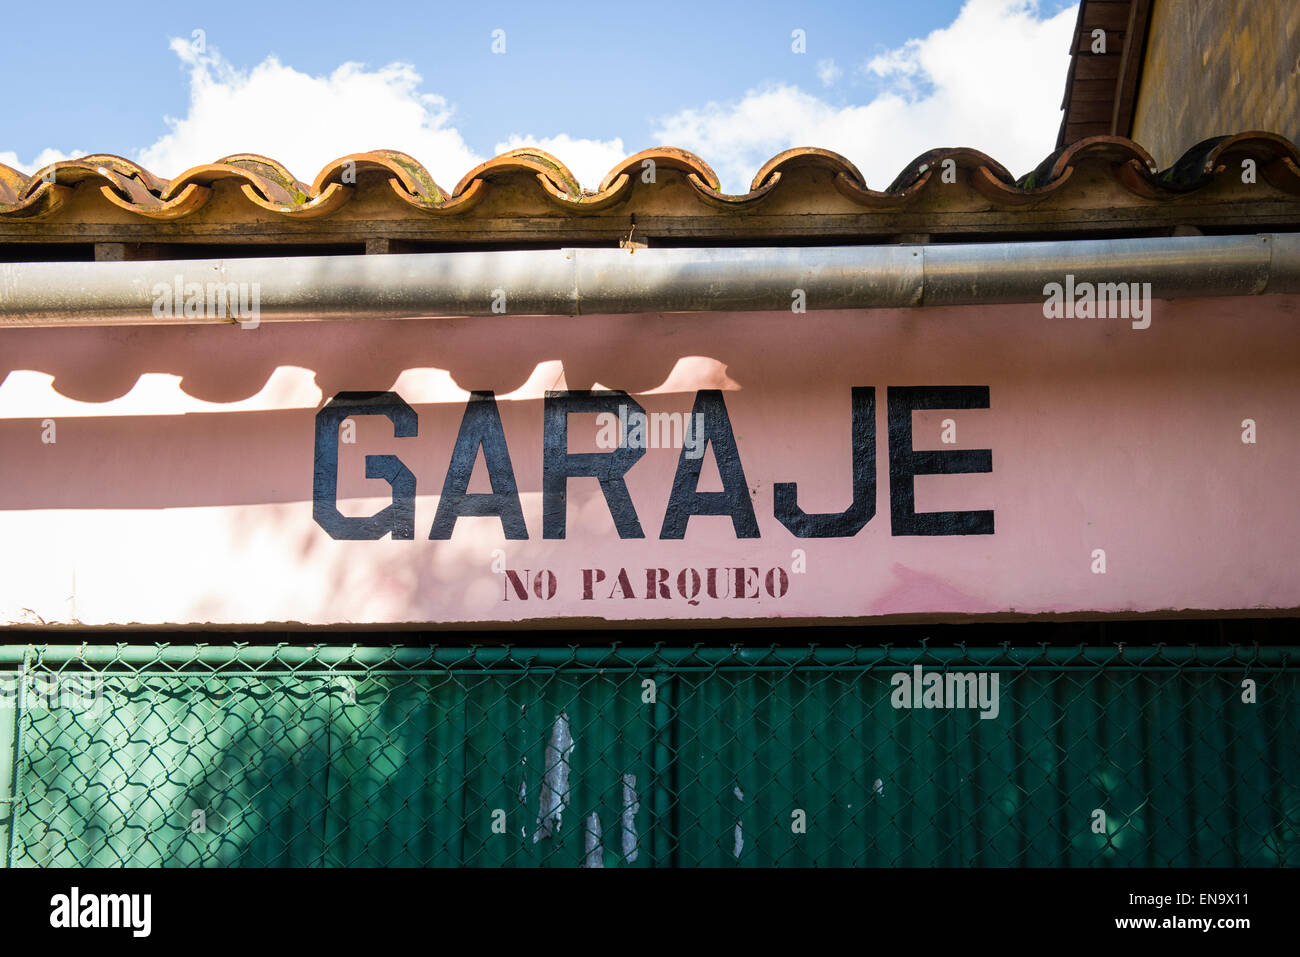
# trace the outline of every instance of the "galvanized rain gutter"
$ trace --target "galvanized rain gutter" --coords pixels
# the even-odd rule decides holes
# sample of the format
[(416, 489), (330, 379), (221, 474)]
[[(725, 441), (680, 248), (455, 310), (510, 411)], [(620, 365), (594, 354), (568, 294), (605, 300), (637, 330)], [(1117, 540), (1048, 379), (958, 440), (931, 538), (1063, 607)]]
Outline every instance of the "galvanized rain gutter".
[[(0, 326), (40, 326), (229, 323), (241, 317), (219, 307), (188, 315), (179, 302), (192, 297), (185, 284), (245, 284), (245, 294), (255, 290), (259, 321), (518, 315), (564, 316), (658, 312), (789, 310), (800, 289), (810, 310), (1042, 302), (1045, 284), (1073, 275), (1075, 283), (1151, 283), (1153, 299), (1173, 299), (1300, 292), (1300, 234), (1284, 234), (930, 245), (808, 247), (580, 249), (177, 261), (0, 264)], [(163, 295), (163, 289), (183, 291), (184, 296)]]

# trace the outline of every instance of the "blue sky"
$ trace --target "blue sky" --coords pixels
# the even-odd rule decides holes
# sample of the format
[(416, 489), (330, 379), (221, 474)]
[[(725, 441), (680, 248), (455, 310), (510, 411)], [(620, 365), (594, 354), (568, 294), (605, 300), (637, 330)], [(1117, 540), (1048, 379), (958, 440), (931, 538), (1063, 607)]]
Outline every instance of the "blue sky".
[[(0, 79), (9, 94), (0, 135), (0, 161), (24, 169), (81, 152), (113, 152), (141, 161), (163, 176), (232, 152), (262, 152), (285, 161), (299, 178), (309, 181), (326, 161), (347, 152), (384, 147), (410, 151), (448, 188), (475, 162), (510, 146), (534, 143), (550, 149), (590, 186), (619, 157), (656, 144), (691, 148), (716, 167), (727, 189), (743, 190), (762, 161), (789, 145), (817, 145), (845, 152), (880, 187), (913, 155), (936, 145), (969, 145), (984, 149), (1020, 174), (1052, 150), (1058, 121), (1075, 3), (1054, 0), (960, 0), (821, 2), (664, 2), (318, 3), (291, 11), (280, 4), (231, 2), (186, 10), (146, 0), (125, 6), (85, 5), (45, 42), (7, 43)], [(504, 30), (505, 53), (492, 52), (494, 30)], [(795, 53), (795, 30), (804, 31), (806, 53)]]

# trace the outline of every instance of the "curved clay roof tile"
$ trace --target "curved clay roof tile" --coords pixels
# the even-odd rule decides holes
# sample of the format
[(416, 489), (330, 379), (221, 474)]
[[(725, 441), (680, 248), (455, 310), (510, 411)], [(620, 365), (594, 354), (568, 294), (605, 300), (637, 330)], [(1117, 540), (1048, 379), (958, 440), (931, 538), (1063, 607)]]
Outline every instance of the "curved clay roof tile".
[(1032, 171), (1016, 181), (1003, 165), (978, 150), (962, 147), (934, 149), (915, 157), (884, 190), (871, 189), (854, 163), (832, 151), (810, 147), (786, 150), (762, 165), (745, 194), (724, 194), (714, 170), (701, 158), (685, 150), (661, 146), (634, 154), (614, 166), (594, 191), (584, 191), (575, 175), (557, 158), (535, 148), (514, 149), (472, 168), (449, 193), (439, 186), (421, 163), (399, 151), (375, 150), (343, 156), (326, 165), (308, 186), (276, 160), (255, 154), (236, 154), (189, 169), (168, 181), (121, 157), (99, 154), (52, 164), (28, 176), (0, 164), (0, 219), (15, 221), (48, 218), (78, 187), (94, 184), (111, 204), (147, 219), (182, 219), (206, 206), (217, 183), (234, 183), (252, 206), (288, 218), (327, 216), (353, 197), (359, 176), (383, 176), (400, 202), (423, 213), (454, 216), (470, 207), (504, 180), (531, 176), (547, 201), (574, 215), (604, 209), (655, 179), (644, 177), (647, 169), (674, 171), (683, 176), (701, 202), (722, 209), (754, 208), (785, 187), (790, 171), (811, 168), (829, 172), (834, 190), (865, 210), (903, 209), (943, 181), (942, 170), (958, 168), (968, 183), (996, 206), (1015, 207), (1042, 200), (1063, 188), (1078, 167), (1102, 168), (1132, 193), (1153, 200), (1172, 199), (1205, 186), (1241, 160), (1255, 159), (1264, 178), (1275, 188), (1300, 196), (1300, 152), (1294, 144), (1273, 133), (1251, 131), (1204, 141), (1191, 148), (1170, 169), (1159, 171), (1149, 152), (1124, 137), (1098, 136), (1082, 139), (1052, 153)]

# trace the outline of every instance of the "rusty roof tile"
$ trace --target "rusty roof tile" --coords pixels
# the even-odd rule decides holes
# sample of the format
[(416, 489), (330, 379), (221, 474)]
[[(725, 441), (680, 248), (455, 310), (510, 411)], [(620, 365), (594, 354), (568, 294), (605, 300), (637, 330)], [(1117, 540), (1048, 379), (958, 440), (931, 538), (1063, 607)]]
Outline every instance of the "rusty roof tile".
[[(552, 239), (579, 235), (603, 237), (621, 221), (659, 218), (660, 235), (692, 235), (711, 241), (782, 236), (878, 235), (925, 233), (942, 220), (958, 231), (1066, 231), (1081, 202), (1099, 208), (1088, 223), (1105, 225), (1114, 207), (1124, 207), (1129, 229), (1151, 217), (1182, 217), (1189, 200), (1219, 224), (1245, 226), (1260, 202), (1272, 224), (1300, 222), (1300, 149), (1274, 133), (1251, 131), (1198, 143), (1168, 169), (1159, 170), (1146, 149), (1123, 137), (1095, 136), (1063, 146), (1018, 180), (998, 161), (972, 148), (933, 149), (914, 158), (885, 189), (872, 189), (852, 161), (827, 149), (787, 149), (761, 166), (745, 194), (725, 194), (712, 167), (689, 151), (670, 148), (645, 149), (616, 164), (594, 190), (585, 190), (563, 162), (537, 149), (517, 149), (482, 163), (446, 191), (415, 158), (390, 149), (353, 153), (330, 162), (307, 185), (274, 159), (247, 153), (228, 156), (164, 180), (121, 156), (95, 155), (53, 164), (28, 176), (0, 164), (0, 242), (83, 241), (86, 234), (119, 236), (113, 241), (214, 242), (256, 228), (259, 242), (302, 242), (311, 236), (294, 225), (310, 219), (326, 224), (312, 229), (334, 242), (367, 240), (372, 226), (396, 236), (421, 237), (457, 233), (473, 242), (525, 242), (536, 228)], [(1241, 164), (1253, 160), (1264, 190), (1241, 186)], [(648, 168), (669, 175), (646, 176)]]
[(28, 177), (0, 163), (0, 218), (38, 218), (53, 210), (61, 193), (86, 183), (98, 185), (103, 196), (115, 205), (146, 218), (173, 219), (191, 215), (208, 201), (213, 184), (234, 180), (250, 203), (283, 216), (327, 215), (348, 202), (362, 173), (385, 174), (393, 193), (414, 208), (426, 212), (464, 210), (470, 199), (499, 181), (521, 174), (533, 175), (546, 196), (563, 209), (576, 213), (604, 206), (635, 188), (646, 162), (684, 173), (702, 198), (726, 208), (758, 204), (779, 188), (786, 171), (811, 167), (831, 172), (836, 190), (865, 208), (894, 207), (916, 198), (937, 169), (959, 168), (992, 200), (1016, 206), (1026, 198), (1039, 198), (1061, 186), (1079, 165), (1109, 166), (1128, 187), (1144, 195), (1173, 197), (1204, 186), (1224, 171), (1227, 158), (1254, 158), (1277, 188), (1300, 195), (1300, 150), (1285, 138), (1268, 132), (1254, 131), (1209, 139), (1193, 147), (1170, 168), (1161, 172), (1141, 145), (1122, 137), (1097, 136), (1074, 142), (1052, 153), (1032, 171), (1016, 181), (999, 162), (976, 150), (962, 147), (934, 149), (915, 158), (883, 191), (871, 190), (854, 164), (837, 153), (812, 147), (784, 151), (762, 165), (746, 194), (724, 194), (709, 164), (685, 150), (658, 147), (632, 155), (614, 167), (596, 190), (583, 190), (574, 175), (556, 158), (537, 149), (515, 149), (476, 166), (449, 193), (441, 188), (417, 161), (397, 151), (380, 150), (351, 154), (329, 163), (308, 186), (275, 160), (251, 154), (237, 154), (187, 170), (168, 182), (130, 161), (117, 156), (95, 155), (51, 164)]

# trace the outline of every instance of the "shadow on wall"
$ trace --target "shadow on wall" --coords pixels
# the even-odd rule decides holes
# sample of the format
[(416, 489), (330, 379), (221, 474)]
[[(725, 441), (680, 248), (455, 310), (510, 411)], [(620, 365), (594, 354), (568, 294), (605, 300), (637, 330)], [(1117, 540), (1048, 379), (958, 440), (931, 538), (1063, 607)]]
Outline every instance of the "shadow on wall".
[[(1059, 611), (1060, 581), (1074, 581), (1087, 608), (1133, 609), (1138, 598), (1123, 575), (1098, 581), (1076, 557), (1094, 549), (1092, 521), (1103, 503), (1110, 549), (1127, 549), (1136, 567), (1167, 568), (1159, 595), (1144, 584), (1143, 607), (1294, 607), (1287, 565), (1290, 518), (1257, 507), (1279, 495), (1279, 476), (1294, 475), (1299, 451), (1287, 426), (1300, 406), (1293, 370), (1300, 365), (1295, 296), (1158, 303), (1149, 330), (1106, 320), (1048, 321), (1036, 305), (868, 311), (439, 320), (0, 331), (0, 517), (11, 542), (8, 620), (67, 623), (452, 621), (524, 619), (533, 609), (505, 593), (493, 552), (510, 547), (510, 568), (554, 570), (577, 603), (586, 567), (679, 570), (732, 563), (766, 569), (789, 562), (799, 541), (774, 518), (775, 482), (797, 482), (800, 507), (811, 513), (840, 513), (850, 503), (852, 387), (975, 386), (990, 390), (989, 408), (960, 412), (960, 448), (993, 451), (993, 472), (917, 479), (918, 511), (998, 510), (998, 535), (945, 539), (940, 560), (930, 540), (892, 535), (886, 402), (876, 401), (876, 517), (856, 535), (818, 540), (818, 557), (832, 570), (818, 585), (862, 614), (899, 614), (923, 601), (928, 612), (984, 613), (989, 605)], [(729, 515), (699, 514), (685, 543), (661, 532), (680, 457), (676, 447), (651, 448), (626, 475), (627, 492), (647, 537), (621, 539), (595, 478), (579, 477), (565, 490), (569, 542), (542, 534), (543, 396), (547, 390), (599, 386), (629, 392), (650, 412), (690, 413), (697, 389), (721, 390), (761, 536), (738, 535)], [(366, 456), (396, 455), (415, 478), (413, 540), (381, 543), (333, 540), (312, 518), (316, 409), (339, 392), (395, 389), (418, 413), (418, 434), (400, 439), (384, 416), (357, 415), (355, 443), (339, 445), (338, 508), (349, 517), (373, 516), (392, 500), (388, 481), (366, 477)], [(515, 547), (496, 516), (464, 515), (451, 540), (429, 538), (469, 390), (495, 391), (527, 529), (528, 545)], [(916, 413), (915, 449), (939, 449), (942, 412)], [(289, 398), (260, 394), (282, 372), (309, 382)], [(1249, 415), (1278, 439), (1244, 446), (1240, 423)], [(1224, 578), (1217, 541), (1237, 542), (1238, 577)], [(570, 433), (570, 452), (593, 451), (595, 428), (594, 420)], [(704, 452), (700, 490), (717, 489), (716, 456)], [(142, 376), (177, 376), (152, 404)], [(1037, 605), (1020, 601), (1034, 575), (1044, 578)], [(487, 492), (480, 456), (468, 491)], [(909, 577), (898, 569), (924, 567), (933, 578)], [(75, 398), (93, 406), (48, 412)], [(58, 441), (42, 442), (47, 417)], [(615, 599), (612, 573), (602, 602)]]
[[(269, 324), (246, 330), (233, 325), (0, 331), (0, 442), (11, 452), (0, 488), (0, 508), (149, 508), (310, 500), (315, 409), (340, 391), (395, 390), (421, 413), (418, 439), (399, 445), (403, 459), (437, 451), (444, 471), (470, 390), (493, 390), (514, 452), (518, 435), (540, 450), (541, 400), (546, 389), (610, 388), (635, 393), (658, 390), (661, 401), (688, 407), (696, 388), (740, 388), (727, 371), (731, 352), (718, 332), (717, 317), (685, 317), (656, 325), (648, 335), (641, 317), (505, 319)], [(522, 490), (540, 489), (539, 465), (520, 452), (514, 456)], [(391, 425), (358, 419), (358, 441), (392, 439)], [(813, 351), (783, 364), (794, 377), (815, 375), (819, 359)], [(356, 489), (340, 488), (340, 495), (383, 495), (383, 482), (362, 480)], [(421, 495), (441, 487), (431, 465), (422, 474)], [(47, 417), (58, 429), (55, 443), (40, 442)], [(141, 377), (178, 376), (179, 386), (164, 381), (144, 388)], [(204, 409), (200, 403), (241, 403), (241, 410)], [(117, 404), (103, 409), (70, 406), (68, 401)]]
[[(203, 326), (0, 330), (0, 509), (67, 508), (146, 508), (310, 501), (314, 410), (340, 391), (397, 390), (420, 414), (419, 437), (374, 452), (398, 450), (420, 479), (420, 494), (437, 494), (470, 390), (492, 390), (498, 398), (521, 493), (540, 490), (541, 397), (547, 389), (622, 389), (648, 408), (687, 412), (698, 388), (742, 392), (749, 407), (761, 410), (764, 432), (780, 429), (794, 442), (826, 410), (847, 421), (847, 385), (994, 384), (999, 408), (1016, 392), (1044, 415), (1052, 402), (1064, 408), (1107, 401), (1119, 411), (1166, 400), (1171, 390), (1245, 368), (1258, 381), (1274, 381), (1300, 363), (1300, 341), (1292, 333), (1297, 301), (1267, 296), (1275, 304), (1266, 316), (1254, 302), (1249, 335), (1243, 335), (1236, 299), (1180, 304), (1176, 321), (1162, 319), (1144, 333), (1100, 321), (1046, 322), (1036, 305), (876, 311), (419, 320)], [(339, 496), (386, 496), (385, 483), (362, 478), (350, 489), (344, 477)], [(390, 423), (358, 423), (360, 438), (392, 442)], [(806, 397), (821, 387), (845, 391), (820, 406)], [(57, 426), (57, 444), (42, 444), (42, 423), (49, 417)], [(124, 398), (120, 407), (67, 409), (67, 400), (103, 405)], [(144, 389), (141, 376), (180, 378), (156, 388)], [(240, 409), (207, 409), (198, 403), (241, 404)]]
[[(1, 331), (0, 381), (14, 369), (38, 370), (54, 376), (54, 387), (60, 394), (87, 402), (103, 402), (128, 394), (143, 373), (178, 374), (186, 394), (212, 402), (235, 402), (257, 394), (278, 366), (300, 366), (314, 371), (317, 384), (327, 397), (341, 390), (385, 389), (406, 369), (427, 367), (445, 369), (463, 389), (492, 388), (500, 395), (522, 387), (540, 362), (562, 360), (570, 389), (590, 388), (597, 382), (636, 393), (662, 384), (680, 355), (711, 355), (720, 344), (717, 315), (674, 317), (668, 327), (655, 321), (655, 334), (645, 335), (648, 317), (525, 317), (301, 323), (266, 323), (245, 330), (236, 324), (52, 329), (8, 329)], [(818, 356), (809, 353), (805, 364), (815, 369)]]

